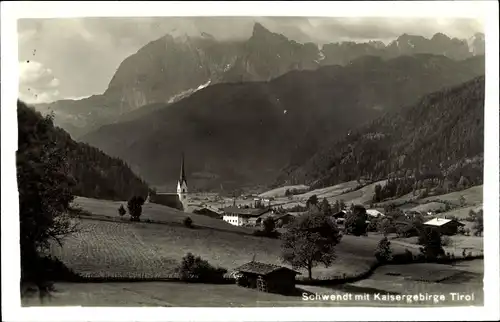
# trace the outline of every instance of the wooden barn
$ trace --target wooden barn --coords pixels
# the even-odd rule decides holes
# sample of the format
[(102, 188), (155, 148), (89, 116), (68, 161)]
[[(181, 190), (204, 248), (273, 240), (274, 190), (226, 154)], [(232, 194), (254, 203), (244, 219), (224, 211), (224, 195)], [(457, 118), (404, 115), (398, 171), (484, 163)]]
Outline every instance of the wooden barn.
[(236, 268), (237, 276), (236, 282), (239, 286), (251, 288), (255, 288), (260, 291), (273, 293), (288, 294), (295, 291), (295, 276), (300, 273), (288, 268), (276, 265), (268, 264), (253, 261)]
[(431, 227), (438, 230), (442, 235), (455, 235), (457, 232), (459, 227), (463, 227), (465, 225), (456, 220), (450, 219), (439, 218), (435, 218), (433, 219), (428, 221), (423, 224), (427, 227)]

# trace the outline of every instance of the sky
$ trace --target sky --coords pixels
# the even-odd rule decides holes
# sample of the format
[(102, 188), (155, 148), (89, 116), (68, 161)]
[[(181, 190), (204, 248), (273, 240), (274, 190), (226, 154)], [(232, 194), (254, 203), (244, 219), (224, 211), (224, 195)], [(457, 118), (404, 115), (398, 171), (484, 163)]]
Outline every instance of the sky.
[(112, 18), (76, 18), (22, 19), (18, 20), (18, 39), (20, 78), (20, 98), (29, 103), (41, 103), (64, 99), (77, 99), (104, 92), (120, 63), (147, 43), (166, 34), (179, 35), (185, 34), (195, 36), (205, 31), (220, 40), (243, 39), (250, 37), (254, 23), (258, 22), (271, 31), (283, 34), (289, 38), (302, 43), (310, 41), (321, 44), (348, 40), (352, 41), (381, 40), (387, 43), (404, 33), (429, 37), (438, 32), (443, 32), (449, 36), (467, 39), (477, 32), (483, 32), (483, 25), (480, 21), (471, 19), (431, 18), (335, 18), (275, 17), (151, 17), (128, 18), (116, 17)]

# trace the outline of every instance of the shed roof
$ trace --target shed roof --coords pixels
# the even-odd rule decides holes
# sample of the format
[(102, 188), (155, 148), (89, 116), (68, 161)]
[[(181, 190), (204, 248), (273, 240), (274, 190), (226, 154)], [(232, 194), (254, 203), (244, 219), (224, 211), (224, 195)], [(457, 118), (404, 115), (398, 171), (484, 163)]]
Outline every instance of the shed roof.
[(261, 275), (267, 275), (274, 272), (281, 270), (284, 270), (292, 272), (296, 274), (300, 274), (300, 273), (294, 270), (290, 269), (286, 267), (270, 264), (262, 263), (253, 261), (245, 264), (235, 269), (237, 271), (245, 273), (249, 273)]
[(282, 214), (278, 214), (273, 217), (273, 219), (278, 220), (285, 217), (289, 216), (290, 217), (294, 217), (295, 219), (295, 216), (289, 213), (286, 213)]
[(199, 206), (199, 208), (194, 210), (199, 211), (207, 210), (215, 213), (216, 213), (220, 215), (224, 213), (220, 210), (214, 207), (208, 206), (204, 205), (206, 206)]
[(337, 218), (343, 216), (347, 215), (346, 214), (346, 211), (342, 210), (343, 211), (340, 211), (332, 215), (333, 217)]
[(438, 218), (434, 218), (424, 223), (424, 225), (437, 226), (439, 227), (450, 223), (453, 221), (460, 225), (465, 225), (457, 221), (455, 221), (451, 219)]
[(245, 208), (241, 208), (233, 206), (225, 208), (223, 210), (224, 213), (230, 213), (243, 215), (254, 216), (259, 216), (271, 210), (267, 208), (265, 209)]
[(385, 216), (383, 213), (376, 209), (367, 209), (366, 211), (367, 215), (374, 217)]

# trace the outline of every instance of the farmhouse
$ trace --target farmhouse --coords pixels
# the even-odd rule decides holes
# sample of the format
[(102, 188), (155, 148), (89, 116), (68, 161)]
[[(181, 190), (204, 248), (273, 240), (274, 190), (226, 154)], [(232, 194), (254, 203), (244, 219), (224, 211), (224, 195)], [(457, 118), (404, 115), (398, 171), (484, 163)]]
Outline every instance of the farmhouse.
[(366, 212), (369, 217), (376, 218), (385, 216), (380, 210), (376, 209), (367, 209)]
[(213, 207), (207, 206), (203, 206), (193, 210), (192, 212), (195, 214), (205, 215), (206, 216), (218, 219), (221, 219), (223, 216), (223, 212)]
[(464, 224), (457, 221), (458, 220), (439, 218), (435, 218), (423, 223), (427, 227), (431, 227), (437, 229), (441, 234), (446, 235), (453, 235), (457, 233), (458, 227), (462, 227), (465, 226)]
[(262, 225), (264, 221), (268, 218), (272, 218), (277, 228), (278, 227), (282, 227), (286, 225), (292, 221), (295, 217), (295, 216), (289, 213), (281, 214), (275, 214), (274, 211), (270, 211), (263, 214), (257, 218), (253, 218), (249, 220), (250, 223), (254, 223), (255, 227), (256, 226)]
[(419, 211), (411, 210), (407, 211), (404, 214), (406, 218), (414, 218), (414, 217), (422, 215)]
[(254, 198), (254, 207), (257, 208), (270, 207), (271, 205), (271, 199), (258, 198)]
[(183, 210), (187, 208), (187, 198), (188, 194), (187, 183), (184, 166), (184, 154), (181, 161), (181, 167), (179, 180), (177, 186), (177, 193), (157, 193), (152, 196), (148, 196), (148, 201), (154, 203), (163, 205), (180, 210)]
[(295, 219), (295, 217), (294, 215), (290, 213), (288, 213), (284, 214), (277, 215), (273, 218), (275, 221), (276, 227), (282, 227), (289, 224), (290, 223)]
[(346, 214), (346, 211), (344, 210), (342, 210), (332, 215), (332, 217), (337, 224), (341, 224), (344, 223)]
[(285, 267), (252, 261), (235, 269), (237, 273), (236, 284), (243, 287), (255, 288), (260, 291), (285, 294), (289, 294), (295, 290), (295, 276), (300, 273)]
[(224, 208), (223, 213), (223, 220), (233, 225), (238, 226), (254, 225), (257, 224), (257, 219), (264, 214), (268, 213), (272, 211), (271, 209), (263, 209), (247, 208), (243, 208), (235, 206)]

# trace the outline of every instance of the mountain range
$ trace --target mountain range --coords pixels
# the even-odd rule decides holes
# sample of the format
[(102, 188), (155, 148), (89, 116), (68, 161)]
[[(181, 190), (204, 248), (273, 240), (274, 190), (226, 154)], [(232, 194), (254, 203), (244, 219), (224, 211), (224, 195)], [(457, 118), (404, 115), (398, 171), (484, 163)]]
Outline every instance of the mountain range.
[(76, 138), (97, 129), (103, 125), (132, 119), (145, 113), (137, 111), (151, 104), (170, 104), (188, 96), (201, 89), (214, 84), (231, 82), (268, 81), (294, 70), (311, 70), (330, 65), (347, 65), (354, 60), (363, 56), (376, 56), (387, 60), (403, 55), (426, 54), (443, 55), (455, 60), (462, 60), (484, 54), (484, 35), (478, 34), (468, 40), (461, 40), (439, 33), (428, 39), (424, 37), (404, 34), (387, 45), (381, 42), (371, 41), (364, 43), (345, 42), (326, 44), (321, 47), (313, 43), (298, 43), (280, 34), (273, 33), (257, 22), (250, 38), (243, 41), (219, 41), (209, 34), (203, 33), (198, 37), (175, 37), (168, 34), (147, 44), (122, 62), (103, 93), (80, 100), (62, 100), (51, 103), (35, 105), (36, 109), (44, 113), (54, 112), (56, 124), (62, 127)]
[(388, 113), (395, 112), (413, 104), (424, 95), (465, 82), (484, 74), (484, 56), (477, 56), (462, 60), (455, 60), (442, 55), (416, 54), (384, 59), (379, 56), (363, 56), (353, 60), (344, 66), (334, 65), (311, 69), (291, 71), (268, 81), (257, 81), (220, 83), (206, 87), (176, 102), (146, 106), (148, 113), (139, 113), (134, 117), (104, 126), (83, 136), (81, 140), (99, 148), (109, 154), (124, 160), (150, 183), (156, 185), (174, 185), (177, 178), (179, 159), (182, 152), (186, 154), (186, 165), (191, 187), (202, 189), (228, 189), (245, 185), (266, 185), (276, 180), (278, 174), (290, 172), (307, 163), (311, 156), (327, 148), (330, 143), (351, 131)]

